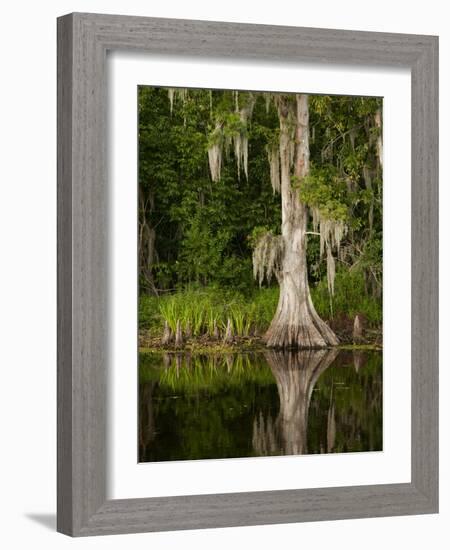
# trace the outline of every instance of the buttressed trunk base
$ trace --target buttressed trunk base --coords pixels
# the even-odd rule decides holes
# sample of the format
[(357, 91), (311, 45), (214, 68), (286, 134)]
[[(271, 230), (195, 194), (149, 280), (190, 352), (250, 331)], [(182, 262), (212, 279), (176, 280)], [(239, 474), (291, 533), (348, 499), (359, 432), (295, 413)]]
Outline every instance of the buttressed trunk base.
[[(280, 287), (279, 303), (275, 315), (265, 336), (267, 346), (277, 348), (302, 348), (309, 349), (333, 346), (339, 343), (337, 337), (324, 321), (320, 319), (312, 303), (308, 281), (306, 252), (307, 208), (300, 200), (299, 189), (292, 184), (291, 168), (293, 164), (293, 178), (297, 185), (301, 185), (301, 181), (309, 172), (309, 126), (308, 95), (297, 94), (295, 105), (287, 96), (282, 96), (278, 105), (280, 124), (280, 153), (282, 224), (283, 254), (277, 276)], [(292, 151), (296, 153), (292, 159)], [(295, 132), (291, 131), (294, 126)]]
[(338, 338), (326, 323), (322, 321), (316, 312), (310, 298), (298, 298), (298, 285), (294, 282), (285, 282), (280, 285), (280, 297), (276, 313), (264, 337), (267, 346), (276, 348), (316, 349), (334, 346), (339, 343)]

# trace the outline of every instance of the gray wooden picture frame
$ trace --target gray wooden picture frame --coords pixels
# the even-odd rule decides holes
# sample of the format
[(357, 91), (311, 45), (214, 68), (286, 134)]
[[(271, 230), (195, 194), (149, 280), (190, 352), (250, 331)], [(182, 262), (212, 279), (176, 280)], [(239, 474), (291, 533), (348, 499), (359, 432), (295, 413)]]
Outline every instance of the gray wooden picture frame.
[[(433, 513), (438, 512), (438, 37), (364, 32), (75, 13), (58, 18), (58, 433), (57, 530), (72, 536), (204, 528)], [(106, 149), (106, 54), (108, 50), (129, 50), (160, 54), (241, 58), (261, 60), (401, 67), (410, 68), (412, 76), (412, 389), (412, 478), (410, 483), (118, 500), (107, 500), (106, 443), (107, 408), (108, 326), (108, 195)]]

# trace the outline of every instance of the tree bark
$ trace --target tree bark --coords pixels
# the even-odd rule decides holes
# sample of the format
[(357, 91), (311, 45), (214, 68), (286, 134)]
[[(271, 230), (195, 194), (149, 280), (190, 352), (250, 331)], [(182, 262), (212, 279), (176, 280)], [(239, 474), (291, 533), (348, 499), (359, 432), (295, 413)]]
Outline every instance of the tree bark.
[[(284, 252), (281, 269), (278, 278), (280, 293), (277, 310), (265, 337), (267, 346), (277, 348), (322, 348), (338, 344), (338, 339), (331, 329), (319, 317), (313, 305), (310, 294), (307, 269), (306, 252), (307, 209), (300, 199), (298, 186), (309, 171), (309, 124), (308, 95), (297, 94), (294, 108), (289, 104), (290, 98), (281, 95), (278, 108), (280, 123), (280, 159), (281, 181), (282, 221), (281, 231), (284, 242)], [(292, 151), (294, 147), (294, 180), (297, 185), (293, 186), (291, 179)], [(295, 129), (295, 139), (292, 130), (292, 125)]]

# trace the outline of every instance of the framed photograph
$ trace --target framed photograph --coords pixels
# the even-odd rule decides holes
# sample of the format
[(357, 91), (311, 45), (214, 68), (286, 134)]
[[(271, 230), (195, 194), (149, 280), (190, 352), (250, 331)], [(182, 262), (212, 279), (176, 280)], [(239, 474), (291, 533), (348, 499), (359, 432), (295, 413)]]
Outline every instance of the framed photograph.
[(75, 13), (58, 18), (58, 531), (76, 536), (434, 513), (438, 512), (438, 37)]

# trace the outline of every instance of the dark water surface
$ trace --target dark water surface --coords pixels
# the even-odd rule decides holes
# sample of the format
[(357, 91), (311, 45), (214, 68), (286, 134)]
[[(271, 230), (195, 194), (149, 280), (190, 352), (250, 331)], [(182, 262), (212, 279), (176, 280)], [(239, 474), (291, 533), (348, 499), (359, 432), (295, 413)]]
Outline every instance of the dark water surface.
[(291, 352), (269, 351), (250, 353), (213, 355), (165, 354), (140, 354), (139, 411), (139, 462), (325, 453), (335, 453), (382, 450), (382, 353), (374, 351), (352, 351), (323, 350)]

